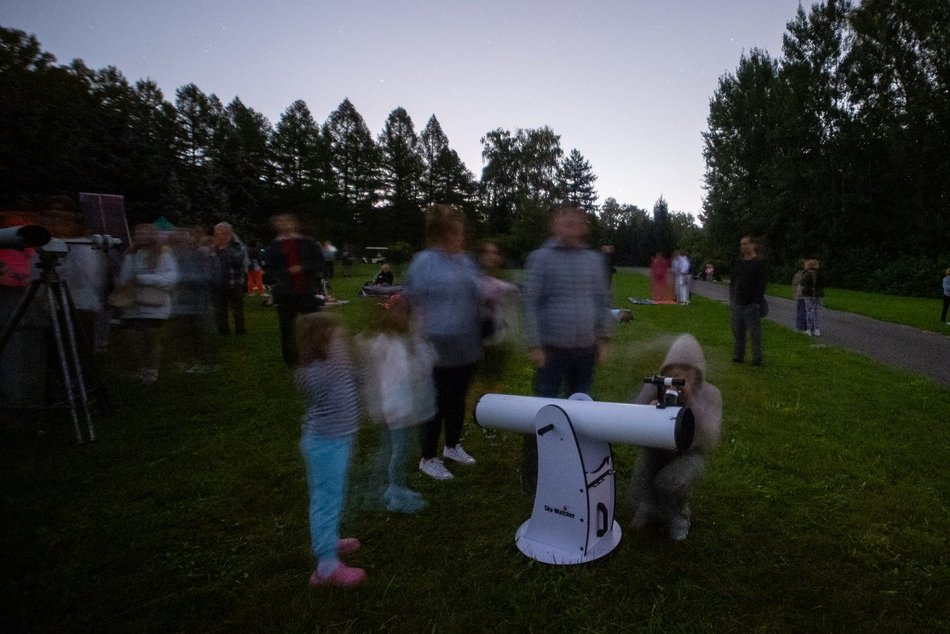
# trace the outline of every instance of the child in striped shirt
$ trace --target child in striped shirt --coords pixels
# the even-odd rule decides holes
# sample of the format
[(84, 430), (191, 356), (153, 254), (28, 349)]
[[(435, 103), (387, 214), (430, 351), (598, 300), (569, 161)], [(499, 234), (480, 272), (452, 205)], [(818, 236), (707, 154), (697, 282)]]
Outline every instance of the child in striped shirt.
[(299, 363), (294, 372), (295, 384), (307, 399), (303, 422), (300, 448), (307, 474), (312, 552), (316, 559), (316, 568), (310, 577), (310, 584), (316, 586), (353, 587), (365, 581), (366, 573), (363, 569), (348, 566), (339, 559), (356, 551), (361, 545), (356, 538), (339, 538), (341, 515), (345, 498), (348, 470), (358, 428), (360, 412), (356, 372), (350, 357), (348, 334), (342, 322), (336, 315), (321, 312), (302, 315), (296, 319), (295, 332)]

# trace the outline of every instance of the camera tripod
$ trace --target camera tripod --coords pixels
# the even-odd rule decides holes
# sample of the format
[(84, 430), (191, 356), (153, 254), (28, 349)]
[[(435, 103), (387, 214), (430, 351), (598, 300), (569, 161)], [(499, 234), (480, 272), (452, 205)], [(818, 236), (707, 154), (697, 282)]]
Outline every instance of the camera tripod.
[[(49, 310), (53, 337), (65, 391), (66, 404), (70, 412), (77, 442), (92, 441), (96, 439), (95, 430), (89, 408), (91, 402), (84, 373), (83, 360), (79, 353), (73, 317), (73, 306), (66, 282), (61, 278), (57, 269), (60, 262), (59, 258), (67, 252), (65, 248), (59, 253), (38, 248), (40, 277), (32, 281), (26, 292), (17, 305), (11, 317), (0, 333), (0, 352), (4, 349), (32, 302), (39, 297), (45, 295)], [(96, 388), (104, 391), (104, 386), (94, 372), (87, 372), (98, 384)], [(85, 424), (85, 436), (80, 420), (80, 413)], [(104, 412), (110, 410), (105, 400)]]

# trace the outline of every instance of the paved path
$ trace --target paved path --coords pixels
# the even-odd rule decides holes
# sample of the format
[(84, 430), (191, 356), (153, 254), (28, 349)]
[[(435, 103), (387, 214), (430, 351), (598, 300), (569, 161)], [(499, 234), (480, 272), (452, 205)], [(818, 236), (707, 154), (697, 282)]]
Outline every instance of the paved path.
[[(921, 330), (908, 326), (881, 321), (855, 314), (824, 308), (821, 343), (849, 349), (879, 362), (928, 376), (943, 386), (950, 388), (950, 336)], [(770, 311), (766, 319), (790, 328), (795, 326), (795, 300), (768, 296)], [(692, 289), (695, 294), (728, 304), (728, 284), (695, 280)]]

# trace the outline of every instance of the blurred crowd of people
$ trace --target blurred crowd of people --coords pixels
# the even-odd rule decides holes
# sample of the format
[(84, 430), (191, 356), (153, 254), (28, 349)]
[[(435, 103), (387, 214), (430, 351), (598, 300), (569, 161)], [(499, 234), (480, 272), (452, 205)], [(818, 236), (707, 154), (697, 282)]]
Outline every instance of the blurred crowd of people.
[[(353, 338), (339, 313), (321, 310), (327, 297), (325, 281), (336, 273), (333, 262), (342, 255), (346, 276), (353, 256), (303, 234), (297, 217), (283, 213), (271, 219), (276, 238), (266, 247), (245, 244), (227, 221), (211, 228), (184, 228), (162, 231), (152, 224), (135, 225), (125, 252), (106, 250), (93, 255), (97, 266), (69, 254), (61, 268), (75, 280), (76, 307), (96, 323), (95, 347), (102, 351), (113, 345), (108, 328), (119, 324), (136, 380), (147, 385), (157, 383), (162, 362), (162, 341), (173, 342), (173, 366), (190, 375), (217, 370), (214, 336), (246, 336), (245, 294), (257, 294), (275, 307), (279, 327), (281, 355), (306, 403), (299, 447), (307, 475), (310, 503), (311, 546), (316, 563), (310, 584), (351, 587), (365, 581), (366, 571), (346, 565), (342, 559), (362, 546), (358, 539), (338, 535), (357, 430), (364, 415), (378, 424), (385, 453), (385, 482), (378, 500), (390, 512), (415, 513), (427, 507), (427, 501), (406, 483), (410, 455), (419, 454), (418, 472), (436, 481), (452, 481), (454, 467), (472, 467), (478, 460), (465, 447), (466, 400), (473, 381), (498, 391), (511, 363), (526, 358), (534, 370), (533, 391), (537, 397), (563, 397), (592, 391), (596, 367), (607, 359), (614, 324), (631, 319), (630, 312), (612, 308), (610, 249), (594, 250), (588, 246), (590, 223), (586, 209), (566, 202), (553, 212), (550, 239), (529, 255), (521, 285), (503, 278), (504, 256), (495, 242), (482, 242), (473, 256), (467, 249), (464, 215), (452, 205), (432, 205), (426, 214), (427, 247), (414, 255), (400, 286), (386, 262), (367, 286), (378, 296), (374, 328)], [(533, 433), (522, 439), (521, 488), (533, 495), (537, 481), (537, 446)], [(671, 277), (670, 296), (688, 303), (689, 261), (675, 256), (662, 275)], [(665, 500), (649, 519), (675, 522), (674, 539), (686, 538), (688, 507)], [(642, 488), (651, 499), (667, 500), (641, 472)], [(689, 491), (676, 491), (675, 500), (687, 499)], [(695, 479), (703, 466), (697, 462), (690, 474)], [(675, 457), (663, 455), (659, 464), (665, 466)], [(173, 337), (161, 336), (165, 328), (173, 329)]]

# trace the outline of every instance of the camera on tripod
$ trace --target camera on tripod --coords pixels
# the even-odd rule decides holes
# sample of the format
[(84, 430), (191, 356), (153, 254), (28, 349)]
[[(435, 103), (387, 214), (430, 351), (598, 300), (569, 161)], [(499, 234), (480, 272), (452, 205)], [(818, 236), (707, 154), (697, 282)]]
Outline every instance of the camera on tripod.
[(21, 250), (25, 248), (42, 247), (51, 241), (51, 235), (48, 230), (38, 225), (21, 225), (0, 229), (0, 248), (9, 249)]
[[(108, 403), (104, 385), (97, 377), (87, 355), (81, 355), (72, 314), (75, 308), (65, 280), (58, 270), (70, 250), (70, 246), (80, 245), (104, 252), (121, 245), (121, 240), (107, 235), (96, 234), (89, 237), (59, 239), (52, 238), (48, 230), (38, 225), (20, 225), (0, 230), (0, 249), (21, 250), (35, 248), (39, 259), (36, 264), (39, 274), (32, 279), (9, 319), (0, 328), (0, 351), (3, 351), (30, 305), (37, 298), (44, 300), (49, 309), (52, 337), (61, 370), (66, 403), (71, 414), (77, 441), (95, 440), (95, 431), (89, 409), (90, 392), (87, 388), (87, 376), (91, 376), (95, 383), (93, 390), (104, 395), (99, 399), (104, 411), (108, 411)], [(85, 436), (80, 422), (82, 417), (85, 421)]]
[(48, 230), (39, 225), (21, 225), (0, 229), (0, 249), (9, 249), (22, 250), (26, 248), (39, 248), (43, 254), (55, 256), (64, 256), (68, 253), (69, 245), (87, 245), (96, 250), (107, 251), (113, 248), (119, 248), (122, 244), (121, 239), (105, 234), (94, 234), (88, 237), (63, 239), (53, 238)]

